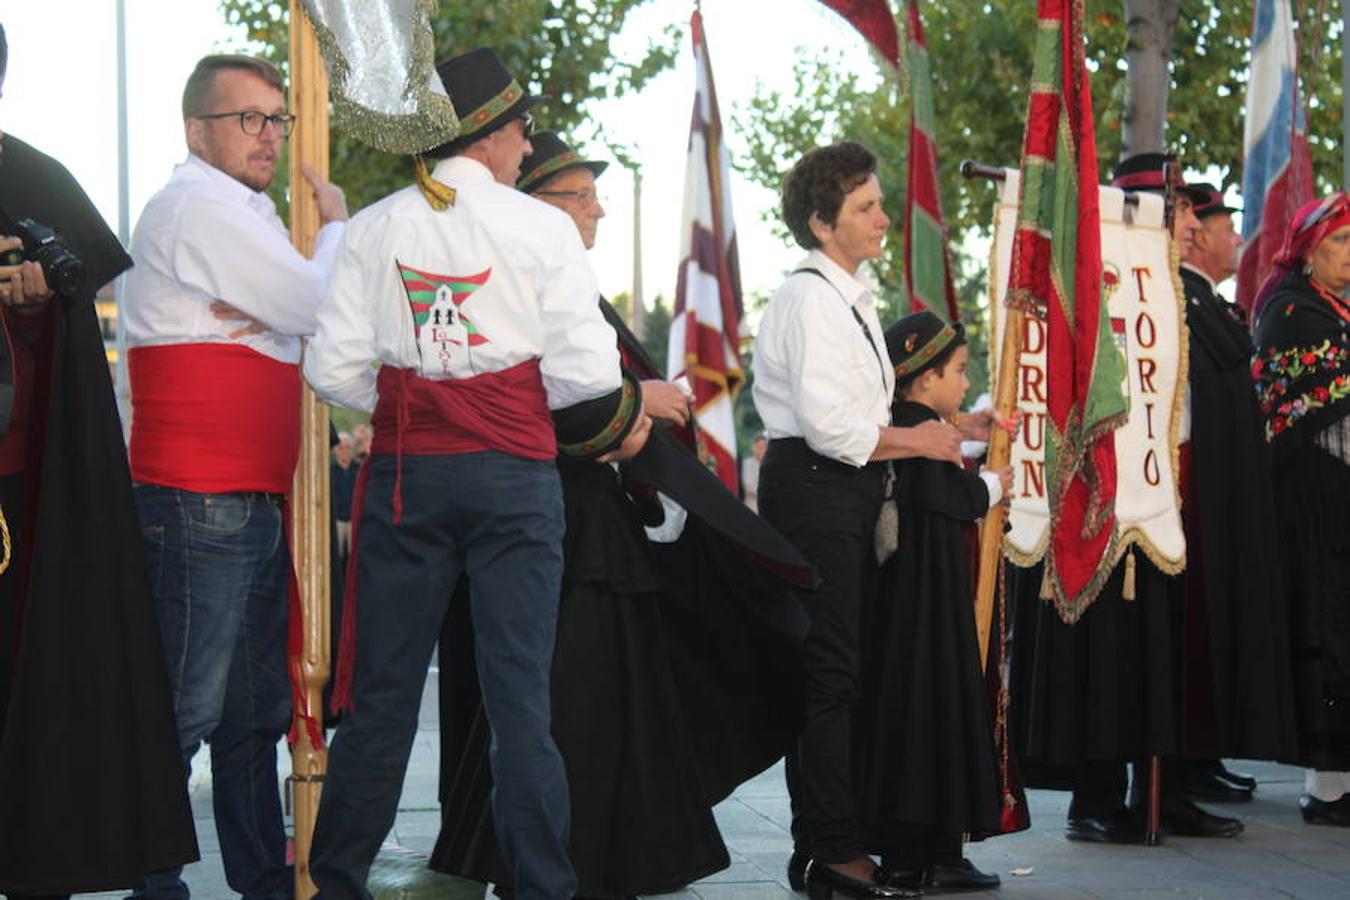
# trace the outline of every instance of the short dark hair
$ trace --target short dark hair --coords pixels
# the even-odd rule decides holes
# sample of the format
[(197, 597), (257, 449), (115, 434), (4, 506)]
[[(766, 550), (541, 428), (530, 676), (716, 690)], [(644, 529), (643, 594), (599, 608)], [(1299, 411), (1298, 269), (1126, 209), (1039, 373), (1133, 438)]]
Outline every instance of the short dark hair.
[(829, 226), (835, 223), (845, 197), (875, 173), (877, 161), (876, 156), (864, 146), (856, 142), (846, 141), (810, 150), (795, 164), (784, 180), (782, 189), (781, 212), (784, 221), (801, 247), (808, 250), (820, 247), (820, 242), (811, 231), (809, 221), (813, 213)]
[(215, 95), (216, 76), (223, 71), (245, 71), (254, 74), (270, 86), (284, 93), (285, 89), (284, 77), (276, 66), (263, 59), (242, 55), (217, 54), (204, 57), (198, 61), (185, 86), (182, 99), (182, 112), (184, 121), (206, 113)]
[(7, 41), (3, 24), (0, 24), (0, 78), (5, 75), (7, 68), (8, 49), (7, 45)]
[(967, 345), (964, 326), (959, 321), (952, 325), (956, 335), (947, 346), (934, 357), (932, 361), (918, 370), (908, 375), (897, 379), (896, 386), (896, 396), (904, 398), (912, 387), (915, 381), (924, 374), (930, 371), (935, 371), (939, 377), (945, 376), (945, 368), (958, 348)]

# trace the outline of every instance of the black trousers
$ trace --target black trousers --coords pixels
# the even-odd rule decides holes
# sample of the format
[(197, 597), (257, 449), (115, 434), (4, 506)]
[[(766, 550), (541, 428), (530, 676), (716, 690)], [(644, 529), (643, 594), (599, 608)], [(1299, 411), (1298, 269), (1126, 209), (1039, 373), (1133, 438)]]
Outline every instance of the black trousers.
[(805, 645), (806, 680), (804, 726), (795, 751), (787, 760), (788, 786), (793, 808), (793, 832), (796, 843), (821, 863), (844, 863), (865, 853), (858, 829), (852, 776), (853, 746), (852, 736), (853, 714), (859, 697), (861, 622), (873, 590), (876, 571), (872, 537), (882, 500), (882, 467), (876, 464), (858, 468), (815, 454), (802, 439), (778, 439), (771, 441), (760, 469), (759, 512), (786, 536), (817, 568), (823, 585), (804, 599), (812, 623)]

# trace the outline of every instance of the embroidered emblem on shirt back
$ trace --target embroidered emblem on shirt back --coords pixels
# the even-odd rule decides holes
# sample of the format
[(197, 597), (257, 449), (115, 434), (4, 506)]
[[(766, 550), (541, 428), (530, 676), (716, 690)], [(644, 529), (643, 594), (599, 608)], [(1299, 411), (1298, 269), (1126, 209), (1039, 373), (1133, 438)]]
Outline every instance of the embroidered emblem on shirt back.
[(491, 268), (472, 275), (441, 275), (396, 263), (412, 315), (415, 337), (423, 364), (424, 376), (469, 377), (474, 374), (471, 349), (491, 342), (462, 308), (463, 304), (490, 279)]

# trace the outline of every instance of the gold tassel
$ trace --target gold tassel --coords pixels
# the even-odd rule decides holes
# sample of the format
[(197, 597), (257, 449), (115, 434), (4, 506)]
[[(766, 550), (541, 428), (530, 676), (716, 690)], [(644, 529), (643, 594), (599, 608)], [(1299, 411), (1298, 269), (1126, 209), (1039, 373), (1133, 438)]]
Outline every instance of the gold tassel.
[(11, 550), (11, 537), (6, 517), (2, 507), (0, 507), (0, 544), (2, 544), (2, 556), (0, 556), (0, 574), (4, 573), (10, 566), (12, 553)]
[(424, 158), (418, 154), (414, 158), (414, 173), (417, 184), (424, 197), (433, 209), (437, 211), (443, 211), (454, 205), (456, 198), (456, 190), (434, 179), (428, 170)]
[(1043, 577), (1040, 587), (1039, 598), (1044, 601), (1050, 601), (1054, 599), (1053, 587), (1048, 564), (1043, 566)]
[(1122, 598), (1127, 601), (1134, 601), (1136, 597), (1136, 563), (1134, 550), (1132, 546), (1126, 557), (1122, 591)]

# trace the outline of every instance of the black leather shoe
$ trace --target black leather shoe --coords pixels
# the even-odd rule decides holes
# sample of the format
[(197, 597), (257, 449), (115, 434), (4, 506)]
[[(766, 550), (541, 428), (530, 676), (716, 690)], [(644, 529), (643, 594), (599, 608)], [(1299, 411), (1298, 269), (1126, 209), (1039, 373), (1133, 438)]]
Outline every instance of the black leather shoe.
[(922, 896), (922, 891), (888, 886), (872, 881), (860, 881), (840, 873), (828, 865), (813, 861), (807, 867), (805, 878), (807, 892), (810, 900), (829, 900), (833, 894), (839, 894), (845, 897), (860, 898), (867, 900), (891, 900), (891, 898), (914, 898)]
[(1350, 795), (1346, 795), (1335, 801), (1327, 802), (1305, 794), (1300, 797), (1299, 804), (1303, 820), (1306, 824), (1350, 827)]
[(1233, 772), (1225, 767), (1222, 761), (1217, 761), (1214, 770), (1215, 775), (1220, 779), (1238, 788), (1251, 792), (1256, 790), (1258, 783), (1256, 778), (1252, 776)]
[(878, 871), (877, 881), (886, 885), (911, 890), (922, 890), (925, 894), (956, 893), (997, 889), (1001, 882), (998, 875), (980, 871), (967, 859), (963, 858), (956, 862), (935, 864), (923, 869), (884, 868)]
[(921, 891), (924, 886), (927, 870), (923, 868), (908, 868), (892, 865), (887, 865), (883, 858), (883, 864), (878, 868), (875, 879), (878, 883), (897, 888), (914, 891)]
[(1115, 813), (1100, 817), (1080, 817), (1068, 819), (1065, 832), (1066, 839), (1074, 841), (1102, 843), (1127, 844), (1139, 844), (1144, 842), (1146, 828), (1144, 820), (1123, 809)]
[(1164, 805), (1161, 816), (1161, 826), (1168, 834), (1177, 836), (1227, 838), (1235, 837), (1243, 832), (1245, 826), (1239, 819), (1215, 815), (1188, 801), (1180, 803)]
[(1218, 802), (1249, 802), (1253, 796), (1253, 789), (1242, 786), (1221, 776), (1217, 770), (1209, 770), (1197, 775), (1188, 782), (1186, 793), (1189, 797), (1197, 801)]
[(805, 874), (810, 857), (804, 849), (794, 848), (787, 865), (787, 877), (790, 888), (796, 892), (804, 892), (806, 888)]
[(981, 871), (968, 859), (963, 858), (955, 863), (935, 864), (928, 869), (923, 884), (926, 893), (939, 893), (989, 890), (998, 888), (1001, 883), (999, 875)]

